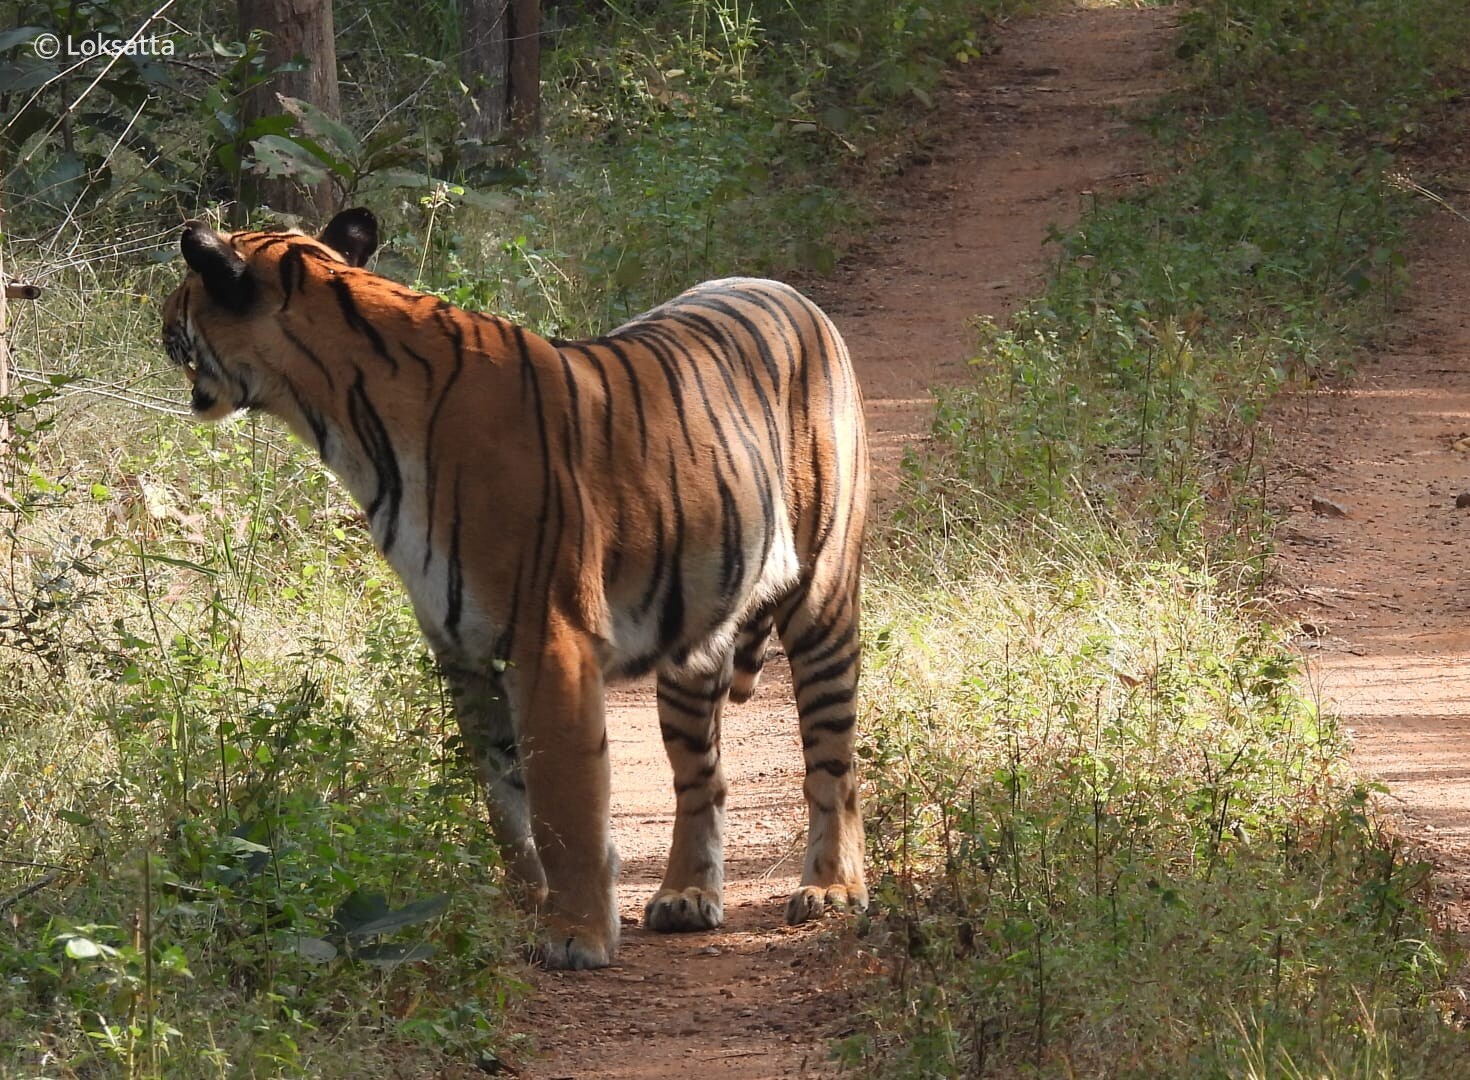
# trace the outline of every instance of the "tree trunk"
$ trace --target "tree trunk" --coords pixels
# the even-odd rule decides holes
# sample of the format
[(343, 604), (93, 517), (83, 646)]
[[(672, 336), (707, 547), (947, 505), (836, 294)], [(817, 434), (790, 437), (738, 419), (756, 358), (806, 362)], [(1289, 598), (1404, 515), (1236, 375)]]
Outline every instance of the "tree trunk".
[[(237, 0), (240, 33), (243, 40), (256, 28), (271, 35), (266, 44), (266, 66), (273, 67), (299, 56), (309, 63), (303, 71), (283, 72), (247, 92), (243, 105), (243, 118), (246, 125), (257, 118), (282, 112), (276, 94), (303, 99), (334, 118), (340, 115), (333, 15), (331, 0)], [(308, 191), (286, 178), (254, 180), (253, 190), (240, 193), (247, 206), (264, 204), (280, 211), (326, 220), (336, 208), (336, 198), (331, 181), (324, 181)]]
[(498, 138), (506, 126), (508, 97), (510, 0), (464, 0), (461, 10), (462, 47), (461, 74), (469, 92), (465, 121), (467, 134), (485, 144)]
[(462, 45), (461, 74), (471, 93), (464, 121), (469, 135), (487, 145), (507, 134), (524, 145), (539, 129), (539, 56), (540, 0), (464, 0), (461, 10)]
[(512, 9), (508, 99), (510, 115), (510, 130), (513, 138), (524, 147), (540, 132), (540, 0), (513, 0)]

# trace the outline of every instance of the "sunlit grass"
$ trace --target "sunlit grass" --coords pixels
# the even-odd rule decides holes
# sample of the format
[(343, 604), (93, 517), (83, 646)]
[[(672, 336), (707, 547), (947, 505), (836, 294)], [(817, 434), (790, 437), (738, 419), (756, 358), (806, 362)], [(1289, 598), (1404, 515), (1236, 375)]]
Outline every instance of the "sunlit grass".
[(998, 530), (944, 541), (909, 535), (903, 564), (874, 574), (866, 747), (873, 857), (884, 874), (867, 945), (890, 995), (844, 1049), (848, 1060), (874, 1076), (1075, 1075), (1274, 1075), (1289, 1062), (1305, 1075), (1449, 1075), (1470, 1065), (1470, 1044), (1440, 1018), (1456, 1009), (1458, 956), (1424, 927), (1427, 867), (1369, 813), (1369, 793), (1351, 774), (1341, 729), (1300, 694), (1294, 655), (1232, 588), (1240, 569), (1203, 567), (1149, 555), (1137, 538), (1047, 524), (1024, 537)]

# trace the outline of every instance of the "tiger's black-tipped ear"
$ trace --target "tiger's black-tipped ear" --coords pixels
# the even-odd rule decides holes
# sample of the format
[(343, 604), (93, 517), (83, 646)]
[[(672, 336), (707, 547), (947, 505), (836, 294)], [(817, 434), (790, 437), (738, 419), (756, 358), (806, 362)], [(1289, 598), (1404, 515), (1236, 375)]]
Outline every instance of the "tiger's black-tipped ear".
[(366, 208), (359, 207), (345, 210), (337, 214), (320, 234), (318, 240), (340, 253), (348, 264), (355, 267), (363, 267), (378, 247), (378, 227), (375, 216)]
[(245, 260), (208, 225), (198, 220), (185, 223), (181, 239), (181, 249), (187, 265), (200, 276), (210, 297), (223, 306), (238, 313), (249, 307), (255, 296), (254, 283)]

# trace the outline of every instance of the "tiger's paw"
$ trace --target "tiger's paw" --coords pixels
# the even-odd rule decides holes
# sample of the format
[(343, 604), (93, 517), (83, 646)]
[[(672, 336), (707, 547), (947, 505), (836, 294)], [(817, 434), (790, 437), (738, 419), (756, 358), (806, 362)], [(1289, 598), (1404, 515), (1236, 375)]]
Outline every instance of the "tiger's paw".
[(723, 923), (723, 903), (720, 891), (691, 886), (682, 890), (667, 888), (660, 889), (645, 907), (644, 924), (647, 929), (662, 933), (699, 931), (717, 928)]
[(539, 966), (554, 970), (588, 970), (606, 967), (613, 961), (616, 944), (597, 940), (595, 936), (582, 929), (551, 933), (539, 940), (534, 948), (533, 959)]
[(613, 962), (618, 947), (619, 925), (616, 907), (609, 906), (605, 914), (594, 916), (589, 920), (568, 918), (565, 914), (552, 914), (544, 918), (538, 929), (536, 943), (533, 949), (533, 961), (544, 968), (560, 970), (586, 970), (606, 967)]
[(797, 925), (821, 917), (827, 909), (842, 913), (859, 913), (867, 909), (868, 903), (867, 889), (862, 884), (846, 885), (839, 883), (825, 886), (804, 885), (796, 890), (788, 900), (785, 911), (785, 921), (790, 925)]

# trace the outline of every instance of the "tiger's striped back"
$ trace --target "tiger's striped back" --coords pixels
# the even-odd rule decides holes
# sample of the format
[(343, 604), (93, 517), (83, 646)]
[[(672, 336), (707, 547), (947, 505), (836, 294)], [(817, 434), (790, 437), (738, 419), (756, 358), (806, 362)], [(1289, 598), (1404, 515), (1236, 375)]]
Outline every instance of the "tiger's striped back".
[(729, 279), (700, 285), (600, 339), (555, 343), (566, 364), (567, 439), (588, 461), (587, 474), (605, 477), (603, 527), (609, 538), (629, 537), (652, 542), (611, 544), (603, 569), (613, 673), (641, 674), (663, 658), (709, 670), (722, 662), (741, 627), (764, 621), (773, 602), (787, 594), (822, 550), (839, 550), (856, 560), (861, 539), (866, 492), (866, 454), (860, 404), (845, 346), (828, 319), (793, 289), (772, 281)]

